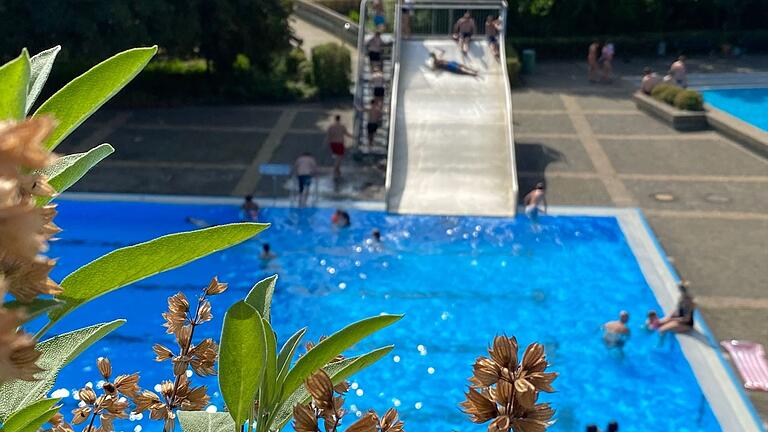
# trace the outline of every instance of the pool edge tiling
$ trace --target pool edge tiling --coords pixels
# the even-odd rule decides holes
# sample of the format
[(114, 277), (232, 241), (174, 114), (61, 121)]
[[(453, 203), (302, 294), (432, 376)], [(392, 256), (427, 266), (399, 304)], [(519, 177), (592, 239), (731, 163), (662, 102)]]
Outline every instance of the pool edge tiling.
[[(682, 350), (723, 431), (764, 431), (759, 417), (730, 366), (726, 362), (705, 322), (697, 311), (695, 329), (704, 340), (690, 335), (676, 335)], [(666, 310), (674, 309), (677, 297), (677, 282), (680, 278), (667, 260), (664, 252), (639, 209), (600, 208), (582, 207), (553, 207), (552, 215), (615, 216), (645, 278), (659, 304)]]

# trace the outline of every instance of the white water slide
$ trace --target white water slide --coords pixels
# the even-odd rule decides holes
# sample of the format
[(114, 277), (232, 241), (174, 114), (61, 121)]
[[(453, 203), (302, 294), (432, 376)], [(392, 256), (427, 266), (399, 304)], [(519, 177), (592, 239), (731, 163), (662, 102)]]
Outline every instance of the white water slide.
[[(473, 42), (468, 56), (464, 59), (455, 41), (447, 37), (401, 41), (399, 77), (394, 128), (390, 143), (392, 147), (390, 160), (391, 170), (387, 199), (388, 211), (399, 213), (417, 214), (511, 216), (515, 214), (517, 195), (514, 161), (514, 145), (511, 139), (511, 117), (509, 113), (509, 88), (501, 66), (493, 57), (486, 42)], [(479, 71), (478, 77), (433, 70), (429, 67), (429, 53), (443, 50), (443, 59), (459, 61)]]

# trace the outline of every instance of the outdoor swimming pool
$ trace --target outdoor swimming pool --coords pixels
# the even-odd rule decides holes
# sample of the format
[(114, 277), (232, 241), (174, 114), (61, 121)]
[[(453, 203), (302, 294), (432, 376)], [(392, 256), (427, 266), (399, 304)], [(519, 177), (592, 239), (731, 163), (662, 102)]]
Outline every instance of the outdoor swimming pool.
[[(356, 320), (383, 312), (406, 314), (404, 319), (354, 348), (353, 352), (362, 352), (394, 342), (396, 349), (377, 365), (354, 377), (355, 388), (347, 397), (347, 407), (354, 411), (372, 408), (382, 411), (395, 404), (401, 412), (409, 432), (485, 431), (487, 426), (470, 424), (458, 408), (475, 357), (483, 355), (494, 334), (516, 335), (522, 346), (536, 340), (545, 344), (552, 370), (561, 374), (554, 384), (558, 392), (542, 399), (554, 403), (558, 420), (552, 431), (582, 431), (586, 424), (618, 420), (623, 431), (721, 431), (676, 340), (658, 349), (656, 336), (639, 329), (649, 308), (660, 310), (618, 225), (613, 217), (544, 217), (538, 231), (523, 217), (516, 220), (464, 217), (391, 216), (384, 213), (351, 210), (352, 228), (338, 231), (328, 226), (332, 209), (267, 208), (261, 214), (273, 227), (252, 241), (108, 295), (82, 307), (76, 323), (71, 315), (56, 329), (63, 330), (122, 317), (129, 322), (89, 350), (62, 373), (55, 388), (74, 389), (99, 379), (94, 358), (109, 355), (116, 373), (141, 372), (140, 386), (150, 388), (170, 375), (169, 364), (153, 362), (152, 343), (174, 344), (161, 327), (167, 297), (182, 289), (190, 297), (214, 275), (231, 285), (229, 291), (213, 301), (215, 321), (200, 328), (200, 337), (218, 337), (223, 312), (237, 298), (243, 297), (254, 282), (277, 272), (280, 276), (273, 304), (273, 323), (281, 343), (296, 329), (308, 324), (311, 340)], [(107, 251), (164, 234), (194, 228), (184, 221), (188, 215), (214, 223), (234, 222), (238, 211), (234, 206), (61, 201), (57, 223), (65, 230), (49, 255), (61, 257), (55, 276), (59, 277)], [(621, 308), (630, 311), (633, 331), (623, 359), (603, 347), (598, 328), (604, 322), (615, 318)], [(125, 421), (116, 429), (129, 431), (142, 424), (144, 431), (160, 431), (161, 425), (144, 419), (136, 422)], [(270, 243), (278, 258), (267, 264), (257, 258), (263, 241)], [(364, 243), (373, 227), (381, 229), (384, 241), (380, 250)], [(208, 383), (213, 405), (222, 406), (215, 379), (193, 380)], [(70, 396), (67, 410), (77, 403)]]
[(736, 89), (719, 89), (703, 90), (702, 93), (706, 102), (732, 115), (765, 131), (768, 131), (768, 88), (738, 88)]

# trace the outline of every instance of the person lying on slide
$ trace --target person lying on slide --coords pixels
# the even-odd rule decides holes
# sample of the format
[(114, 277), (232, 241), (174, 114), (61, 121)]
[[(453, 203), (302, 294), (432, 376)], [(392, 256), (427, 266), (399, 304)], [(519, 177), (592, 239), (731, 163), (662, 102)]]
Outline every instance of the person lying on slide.
[(445, 51), (438, 49), (439, 50), (430, 52), (431, 66), (433, 70), (443, 70), (454, 73), (474, 76), (478, 76), (478, 70), (471, 68), (456, 61), (449, 61), (442, 58)]

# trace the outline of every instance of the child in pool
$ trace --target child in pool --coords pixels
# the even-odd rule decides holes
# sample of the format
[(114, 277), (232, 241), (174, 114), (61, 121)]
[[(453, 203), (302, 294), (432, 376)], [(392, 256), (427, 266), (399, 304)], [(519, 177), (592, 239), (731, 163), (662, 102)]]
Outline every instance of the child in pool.
[(647, 318), (645, 324), (645, 329), (651, 331), (657, 330), (661, 326), (660, 320), (655, 310), (650, 310), (647, 315)]

